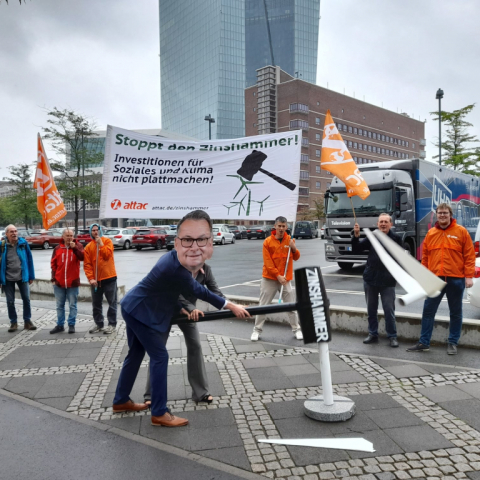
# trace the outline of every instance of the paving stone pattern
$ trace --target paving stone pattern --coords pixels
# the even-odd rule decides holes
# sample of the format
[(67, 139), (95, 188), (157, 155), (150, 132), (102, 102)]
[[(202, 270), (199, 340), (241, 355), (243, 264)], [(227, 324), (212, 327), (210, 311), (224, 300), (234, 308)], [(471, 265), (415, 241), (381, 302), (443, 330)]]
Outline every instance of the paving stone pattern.
[[(149, 411), (132, 414), (113, 414), (111, 405), (122, 362), (127, 352), (125, 326), (121, 321), (114, 335), (88, 334), (93, 319), (85, 314), (78, 317), (75, 335), (61, 334), (53, 336), (47, 332), (55, 325), (56, 312), (33, 307), (32, 319), (39, 329), (30, 331), (7, 332), (8, 324), (0, 324), (0, 387), (53, 407), (95, 420), (275, 479), (342, 479), (381, 480), (419, 478), (437, 479), (480, 478), (480, 372), (476, 370), (459, 371), (448, 366), (420, 364), (344, 354), (330, 355), (334, 394), (350, 397), (356, 402), (357, 414), (347, 422), (333, 423), (317, 422), (303, 415), (304, 400), (322, 393), (317, 351), (309, 348), (289, 348), (260, 342), (256, 343), (212, 334), (200, 335), (214, 402), (210, 405), (193, 403), (187, 378), (185, 345), (180, 330), (173, 328), (169, 341), (169, 405), (172, 411), (190, 419), (190, 424), (185, 428), (169, 429), (151, 427)], [(326, 438), (363, 437), (373, 442), (376, 451), (372, 453), (263, 444), (256, 440), (266, 438)], [(148, 362), (148, 357), (143, 363), (132, 393), (133, 400), (142, 401)]]

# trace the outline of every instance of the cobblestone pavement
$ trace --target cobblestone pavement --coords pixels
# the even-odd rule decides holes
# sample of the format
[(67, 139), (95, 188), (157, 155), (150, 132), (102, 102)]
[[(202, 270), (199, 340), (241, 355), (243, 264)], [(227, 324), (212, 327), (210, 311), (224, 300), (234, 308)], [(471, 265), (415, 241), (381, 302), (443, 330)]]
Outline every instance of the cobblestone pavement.
[[(34, 307), (32, 320), (40, 328), (36, 331), (7, 332), (8, 324), (0, 324), (0, 388), (68, 412), (107, 424), (271, 478), (312, 480), (333, 478), (372, 480), (423, 478), (435, 479), (480, 478), (480, 370), (400, 361), (345, 354), (330, 354), (335, 394), (351, 397), (356, 403), (356, 414), (350, 421), (339, 423), (321, 423), (310, 419), (303, 414), (303, 400), (322, 392), (317, 350), (310, 348), (294, 348), (259, 342), (255, 343), (215, 334), (202, 335), (202, 346), (214, 402), (210, 405), (193, 403), (187, 380), (185, 346), (181, 332), (174, 327), (169, 340), (169, 405), (172, 411), (190, 419), (190, 426), (174, 429), (152, 428), (146, 412), (135, 414), (113, 414), (111, 405), (121, 365), (127, 350), (124, 323), (120, 322), (115, 335), (88, 334), (93, 319), (85, 314), (78, 317), (75, 334), (48, 334), (56, 319), (55, 311)], [(294, 438), (364, 437), (374, 443), (375, 453), (262, 444), (257, 438)], [(141, 367), (132, 395), (133, 400), (141, 401), (146, 375), (147, 360)], [(0, 311), (6, 319), (6, 308)]]

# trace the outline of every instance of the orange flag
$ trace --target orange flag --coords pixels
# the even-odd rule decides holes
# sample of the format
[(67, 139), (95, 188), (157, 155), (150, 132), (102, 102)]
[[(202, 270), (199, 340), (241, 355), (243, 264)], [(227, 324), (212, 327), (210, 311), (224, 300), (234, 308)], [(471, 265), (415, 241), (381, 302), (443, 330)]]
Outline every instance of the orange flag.
[(370, 195), (370, 191), (345, 144), (332, 118), (329, 109), (326, 114), (322, 144), (321, 165), (322, 168), (332, 173), (345, 183), (348, 196), (351, 197), (357, 195), (363, 200)]
[(40, 134), (38, 134), (38, 148), (37, 165), (35, 179), (33, 187), (37, 190), (37, 207), (43, 219), (43, 226), (47, 230), (67, 214), (64, 204), (57, 190), (42, 141)]

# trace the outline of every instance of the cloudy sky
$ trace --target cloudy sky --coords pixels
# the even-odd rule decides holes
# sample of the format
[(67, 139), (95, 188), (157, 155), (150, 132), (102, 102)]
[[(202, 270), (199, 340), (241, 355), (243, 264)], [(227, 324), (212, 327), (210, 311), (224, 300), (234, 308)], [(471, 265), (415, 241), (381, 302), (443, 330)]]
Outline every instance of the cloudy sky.
[[(46, 123), (46, 110), (55, 107), (72, 109), (96, 120), (98, 127), (104, 129), (108, 123), (128, 129), (160, 127), (160, 84), (158, 33), (158, 0), (105, 0), (101, 1), (55, 0), (29, 0), (20, 6), (17, 0), (0, 1), (0, 179), (8, 174), (8, 166), (36, 160), (36, 135)], [(405, 112), (426, 121), (427, 159), (437, 152), (432, 143), (438, 135), (438, 123), (432, 121), (429, 112), (438, 108), (435, 92), (440, 86), (445, 92), (442, 108), (452, 110), (477, 102), (477, 107), (468, 119), (475, 125), (470, 131), (480, 137), (480, 75), (478, 22), (480, 7), (478, 0), (321, 0), (321, 13), (317, 83), (343, 93), (392, 110)]]

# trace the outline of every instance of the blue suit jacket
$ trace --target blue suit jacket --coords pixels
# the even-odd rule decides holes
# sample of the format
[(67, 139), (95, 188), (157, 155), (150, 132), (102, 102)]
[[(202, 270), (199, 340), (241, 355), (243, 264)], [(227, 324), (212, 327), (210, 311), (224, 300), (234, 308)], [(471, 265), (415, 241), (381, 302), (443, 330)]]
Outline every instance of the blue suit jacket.
[(160, 258), (148, 275), (138, 284), (125, 295), (121, 302), (122, 309), (139, 321), (160, 332), (166, 332), (170, 327), (171, 318), (180, 310), (181, 306), (178, 301), (179, 295), (192, 296), (202, 299), (219, 309), (223, 308), (225, 300), (198, 283), (192, 276), (190, 272), (179, 263), (176, 250), (173, 250)]

